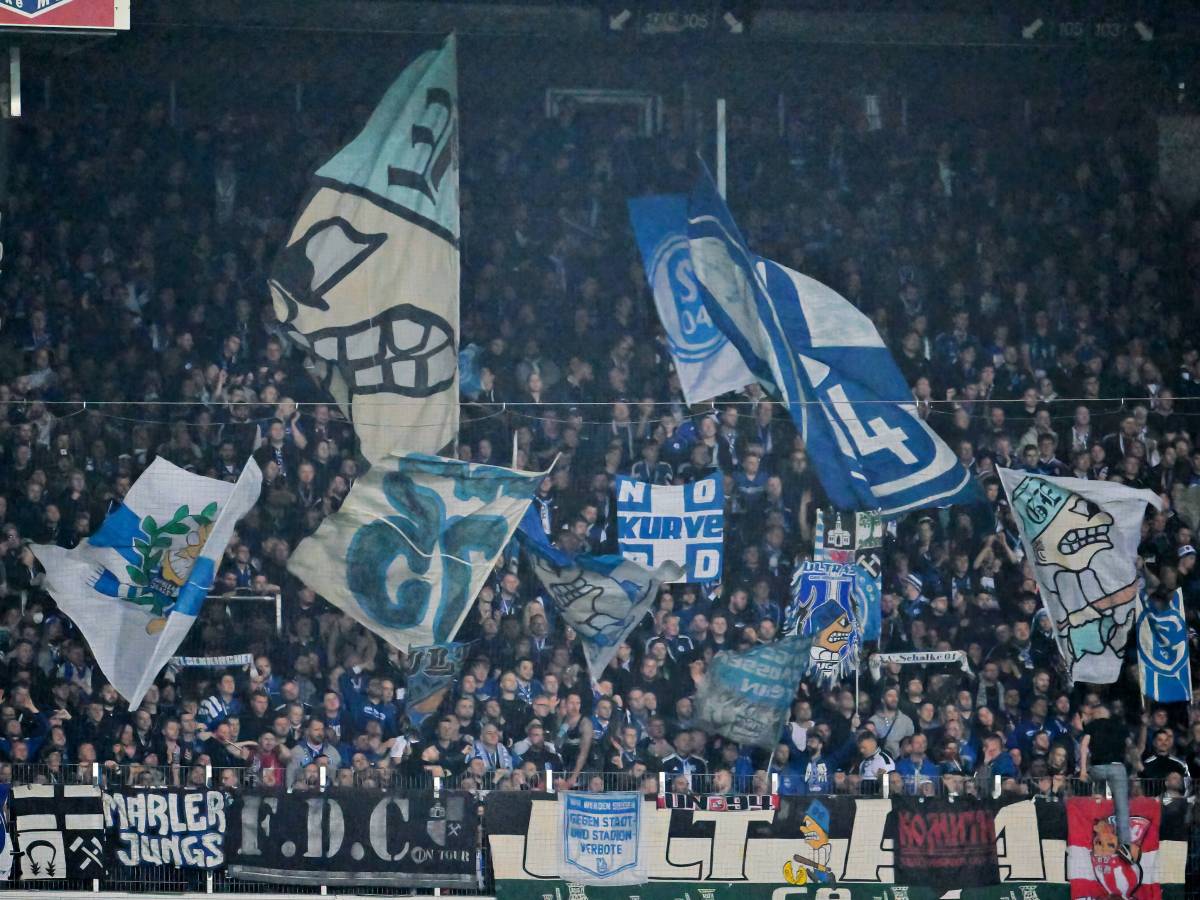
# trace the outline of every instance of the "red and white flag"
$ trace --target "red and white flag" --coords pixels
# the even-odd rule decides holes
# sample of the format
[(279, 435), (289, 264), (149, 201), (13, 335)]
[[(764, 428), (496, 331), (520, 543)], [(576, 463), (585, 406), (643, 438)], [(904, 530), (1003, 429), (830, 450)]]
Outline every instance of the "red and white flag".
[(1084, 797), (1067, 799), (1068, 827), (1067, 876), (1070, 883), (1072, 900), (1108, 900), (1115, 897), (1124, 900), (1161, 900), (1162, 893), (1158, 869), (1160, 834), (1161, 805), (1157, 798), (1130, 798), (1131, 862), (1117, 853), (1120, 842), (1114, 816), (1114, 803), (1110, 800)]

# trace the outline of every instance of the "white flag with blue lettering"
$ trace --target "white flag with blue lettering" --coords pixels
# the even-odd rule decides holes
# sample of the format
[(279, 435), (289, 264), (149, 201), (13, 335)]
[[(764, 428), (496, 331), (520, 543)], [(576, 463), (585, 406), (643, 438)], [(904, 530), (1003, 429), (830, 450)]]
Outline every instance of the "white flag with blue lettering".
[(695, 276), (687, 234), (687, 198), (682, 195), (656, 195), (629, 200), (630, 216), (641, 255), (645, 272), (686, 402), (693, 404), (743, 389), (755, 380), (738, 351), (712, 320), (702, 296), (704, 289)]
[(724, 490), (722, 478), (716, 474), (689, 484), (674, 486), (653, 485), (622, 476), (617, 479), (617, 523), (619, 544), (623, 557), (653, 569), (664, 562), (674, 562), (685, 570), (678, 581), (701, 583), (720, 579), (722, 573), (724, 529)]
[(982, 500), (970, 472), (960, 464), (952, 450), (920, 417), (910, 389), (870, 318), (826, 285), (751, 253), (710, 179), (703, 179), (692, 195), (689, 213), (689, 242), (696, 275), (706, 289), (703, 295), (714, 321), (737, 348), (762, 385), (780, 394), (805, 440), (822, 485), (836, 508), (877, 510), (886, 518), (912, 510)]
[(127, 493), (123, 504), (108, 515), (97, 532), (71, 551), (53, 545), (35, 545), (31, 548), (46, 570), (46, 589), (84, 635), (102, 671), (135, 710), (158, 673), (170, 660), (201, 610), (237, 521), (251, 509), (260, 495), (261, 471), (251, 458), (236, 484), (192, 474), (159, 457), (146, 469)]

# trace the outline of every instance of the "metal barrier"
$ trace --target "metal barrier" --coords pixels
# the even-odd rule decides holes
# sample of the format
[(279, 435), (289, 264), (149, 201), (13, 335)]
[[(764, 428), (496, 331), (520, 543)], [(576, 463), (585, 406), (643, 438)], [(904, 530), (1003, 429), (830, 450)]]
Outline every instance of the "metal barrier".
[[(671, 778), (652, 773), (643, 777), (618, 772), (584, 772), (573, 778), (571, 773), (527, 768), (522, 770), (442, 778), (387, 769), (341, 770), (329, 776), (323, 771), (315, 784), (295, 785), (292, 790), (322, 791), (335, 784), (374, 793), (408, 789), (474, 790), (481, 805), (490, 791), (525, 790), (556, 792), (567, 790), (641, 791), (649, 801), (664, 791), (700, 794), (713, 792), (716, 775), (694, 774)], [(288, 791), (283, 778), (250, 767), (218, 769), (203, 765), (170, 768), (136, 765), (106, 765), (88, 763), (64, 768), (29, 764), (10, 767), (15, 783), (94, 784), (103, 788), (125, 786), (160, 787), (173, 786), (212, 787), (234, 794), (246, 789)], [(205, 894), (318, 895), (326, 892), (318, 885), (268, 885), (235, 879), (222, 869), (209, 872), (165, 866), (130, 867), (116, 864), (102, 880), (46, 882), (35, 889), (26, 884), (0, 883), (0, 892), (69, 891), (105, 896), (118, 892), (137, 894)], [(875, 781), (847, 775), (839, 780), (833, 795), (884, 798), (903, 795), (956, 798), (982, 796), (1037, 799), (1046, 802), (1064, 802), (1068, 797), (1104, 796), (1105, 786), (1059, 775), (1036, 778), (978, 779), (970, 776), (906, 777), (893, 773), (891, 778)], [(389, 887), (355, 888), (352, 894), (378, 896), (475, 896), (492, 893), (487, 837), (480, 828), (480, 884), (478, 889)], [(1188, 871), (1200, 873), (1200, 820), (1193, 797), (1174, 796), (1174, 786), (1166, 781), (1132, 779), (1131, 796), (1156, 796), (1187, 803), (1191, 820)], [(788, 798), (792, 780), (765, 773), (735, 776), (732, 793), (780, 793), (782, 799)]]

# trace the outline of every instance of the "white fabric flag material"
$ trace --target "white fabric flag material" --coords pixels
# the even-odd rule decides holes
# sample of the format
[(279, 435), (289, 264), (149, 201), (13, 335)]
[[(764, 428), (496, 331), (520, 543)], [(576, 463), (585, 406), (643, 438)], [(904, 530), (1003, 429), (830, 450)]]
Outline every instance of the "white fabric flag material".
[(96, 533), (72, 550), (40, 544), (31, 548), (46, 570), (46, 589), (84, 634), (99, 665), (114, 686), (135, 710), (150, 685), (186, 636), (213, 584), (215, 573), (237, 523), (258, 501), (262, 475), (256, 462), (249, 460), (236, 484), (192, 474), (158, 457), (130, 488), (123, 504), (109, 515)]
[(511, 538), (543, 475), (419, 454), (382, 459), (355, 483), (339, 511), (323, 521), (315, 534), (303, 540), (290, 559), (288, 570), (328, 601), (397, 648), (451, 641), (497, 558)]
[(459, 236), (460, 232), (456, 44), (452, 34), (440, 49), (428, 51), (416, 59), (389, 88), (361, 132), (315, 173), (308, 199), (274, 265), (269, 283), (276, 315), (292, 340), (315, 356), (328, 388), (353, 422), (363, 456), (373, 464), (395, 450), (438, 453), (456, 439), (458, 419)]
[(1134, 624), (1135, 601), (1139, 588), (1136, 558), (1146, 506), (1161, 509), (1161, 501), (1152, 491), (1132, 489), (1112, 482), (1053, 477), (1001, 468), (997, 469), (1017, 521), (1023, 545), (1041, 593), (1043, 603), (1054, 624), (1057, 647), (1068, 664), (1072, 680), (1105, 685), (1117, 681), (1128, 636)]

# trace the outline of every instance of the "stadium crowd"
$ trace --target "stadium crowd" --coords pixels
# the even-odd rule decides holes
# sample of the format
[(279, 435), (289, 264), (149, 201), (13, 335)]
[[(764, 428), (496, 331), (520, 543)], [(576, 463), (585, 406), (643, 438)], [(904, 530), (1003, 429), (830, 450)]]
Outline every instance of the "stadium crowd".
[[(462, 346), (465, 358), (461, 458), (499, 464), (553, 468), (534, 500), (545, 530), (566, 549), (615, 550), (613, 477), (626, 473), (663, 485), (722, 472), (729, 507), (723, 584), (664, 586), (655, 609), (596, 681), (588, 675), (578, 643), (515, 550), (504, 557), (461, 628), (467, 660), (440, 710), (418, 722), (405, 707), (406, 657), (328, 605), (286, 571), (290, 551), (341, 503), (360, 472), (351, 430), (275, 324), (265, 280), (312, 170), (349, 136), (345, 120), (282, 122), (229, 115), (174, 129), (160, 104), (127, 115), (36, 116), (21, 126), (4, 222), (5, 264), (0, 283), (0, 514), (4, 549), (0, 742), (4, 779), (72, 779), (101, 766), (113, 779), (203, 781), (309, 788), (441, 775), (477, 787), (532, 788), (552, 777), (561, 786), (637, 785), (656, 791), (660, 772), (678, 787), (765, 792), (774, 774), (783, 793), (867, 790), (894, 771), (904, 790), (966, 789), (1000, 776), (1009, 790), (1060, 794), (1078, 782), (1081, 728), (1104, 705), (1129, 726), (1128, 762), (1153, 792), (1184, 796), (1200, 770), (1200, 704), (1157, 708), (1141, 701), (1132, 664), (1111, 691), (1070, 686), (993, 470), (996, 465), (1151, 487), (1168, 505), (1145, 520), (1139, 568), (1152, 595), (1183, 588), (1191, 626), (1200, 607), (1195, 541), (1200, 486), (1200, 344), (1187, 326), (1200, 301), (1200, 220), (1178, 216), (1160, 197), (1135, 132), (1045, 125), (1007, 136), (976, 130), (873, 130), (856, 116), (796, 115), (783, 138), (758, 116), (731, 119), (731, 204), (755, 249), (827, 282), (872, 316), (911, 383), (920, 411), (982, 482), (993, 509), (929, 510), (888, 527), (881, 640), (863, 652), (961, 648), (970, 666), (883, 667), (824, 691), (805, 681), (774, 753), (744, 748), (694, 727), (693, 694), (713, 655), (777, 638), (794, 564), (811, 553), (815, 514), (826, 500), (788, 415), (756, 388), (696, 409), (684, 404), (625, 215), (627, 196), (691, 187), (693, 136), (670, 111), (658, 138), (600, 126), (565, 103), (559, 116), (522, 129), (504, 114), (464, 118)], [(155, 456), (202, 474), (233, 479), (252, 454), (266, 473), (260, 505), (237, 529), (210, 601), (181, 652), (199, 656), (251, 652), (252, 668), (166, 671), (138, 709), (128, 709), (97, 668), (77, 630), (46, 595), (30, 542), (72, 547), (92, 533)], [(282, 634), (268, 605), (237, 596), (283, 596)]]

